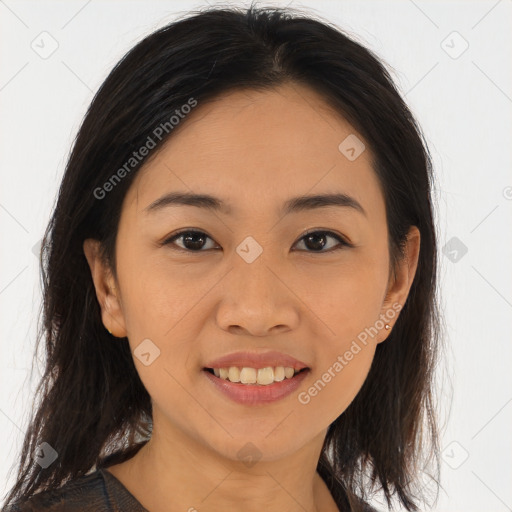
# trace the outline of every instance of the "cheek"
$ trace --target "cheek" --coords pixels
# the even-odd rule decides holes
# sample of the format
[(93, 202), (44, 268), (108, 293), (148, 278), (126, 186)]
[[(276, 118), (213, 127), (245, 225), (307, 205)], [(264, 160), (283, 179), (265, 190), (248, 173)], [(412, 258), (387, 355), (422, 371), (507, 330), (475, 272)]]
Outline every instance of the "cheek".
[(314, 377), (298, 395), (298, 401), (304, 408), (304, 413), (318, 423), (318, 429), (331, 423), (344, 412), (359, 392), (368, 374), (375, 352), (375, 345), (361, 343), (356, 340), (349, 340), (330, 345), (323, 351), (325, 355), (317, 366)]
[(356, 396), (368, 375), (375, 352), (378, 329), (382, 298), (387, 280), (386, 261), (365, 262), (362, 258), (335, 271), (329, 268), (329, 279), (317, 278), (316, 283), (324, 283), (323, 286), (310, 287), (306, 296), (308, 305), (319, 319), (315, 337), (321, 345), (321, 350), (316, 351), (318, 355), (314, 379), (303, 391), (298, 401), (306, 408), (310, 407), (315, 411), (313, 416), (318, 415), (318, 423), (331, 423), (347, 408)]
[(118, 259), (118, 269), (119, 279), (122, 284), (123, 306), (123, 313), (129, 337), (148, 337), (163, 338), (190, 311), (201, 295), (201, 284), (191, 285), (191, 280), (183, 277), (186, 272), (180, 271), (171, 274), (167, 265), (163, 264), (162, 259), (157, 260), (140, 251), (135, 247), (128, 247)]
[[(179, 396), (180, 384), (185, 384), (189, 378), (188, 373), (197, 370), (197, 363), (191, 355), (199, 351), (195, 341), (200, 338), (194, 330), (201, 324), (193, 321), (198, 306), (211, 287), (211, 283), (191, 280), (185, 271), (170, 273), (168, 266), (163, 264), (161, 260), (153, 259), (143, 254), (137, 254), (136, 247), (125, 251), (126, 256), (120, 257), (118, 261), (118, 272), (123, 294), (123, 316), (125, 321), (129, 343), (137, 370), (148, 392), (154, 397), (166, 397), (171, 388), (175, 390), (174, 396)], [(139, 357), (143, 353), (150, 353), (149, 357)]]
[(304, 271), (294, 284), (294, 290), (300, 298), (304, 297), (304, 304), (319, 320), (317, 333), (329, 340), (329, 344), (337, 348), (347, 340), (357, 337), (366, 328), (373, 326), (379, 317), (387, 281), (387, 262), (370, 259), (361, 254), (355, 254), (338, 265), (332, 265), (317, 269)]

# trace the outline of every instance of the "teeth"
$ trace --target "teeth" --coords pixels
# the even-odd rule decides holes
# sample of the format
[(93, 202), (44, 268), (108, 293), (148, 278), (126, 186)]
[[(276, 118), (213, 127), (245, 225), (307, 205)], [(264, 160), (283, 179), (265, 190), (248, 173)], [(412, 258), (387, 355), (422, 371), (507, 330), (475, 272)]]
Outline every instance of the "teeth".
[(235, 366), (227, 368), (213, 368), (214, 375), (222, 379), (231, 381), (232, 382), (239, 382), (243, 384), (249, 384), (268, 385), (274, 382), (281, 382), (286, 378), (290, 379), (298, 372), (291, 367), (285, 367), (281, 366), (275, 367), (268, 367), (257, 369), (249, 367), (244, 367), (240, 368)]
[(278, 382), (284, 380), (285, 376), (285, 372), (284, 367), (280, 366), (281, 367), (276, 367), (274, 370), (274, 380)]
[(232, 382), (240, 382), (241, 378), (241, 374), (240, 370), (236, 367), (230, 367), (228, 373), (228, 379)]
[(266, 368), (258, 369), (257, 382), (257, 383), (261, 385), (265, 385), (272, 384), (274, 381), (274, 371), (272, 367), (264, 367)]
[(251, 368), (243, 367), (241, 371), (240, 372), (240, 382), (244, 384), (252, 384), (256, 383), (257, 379), (257, 370), (253, 368)]
[(292, 378), (294, 374), (294, 369), (290, 367), (285, 367), (284, 369), (285, 377), (288, 378)]

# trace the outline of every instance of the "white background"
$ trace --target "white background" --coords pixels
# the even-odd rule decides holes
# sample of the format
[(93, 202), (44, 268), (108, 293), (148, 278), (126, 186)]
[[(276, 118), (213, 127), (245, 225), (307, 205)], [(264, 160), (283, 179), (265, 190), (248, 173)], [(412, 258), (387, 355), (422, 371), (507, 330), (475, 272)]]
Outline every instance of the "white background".
[[(392, 74), (422, 126), (434, 158), (437, 180), (435, 195), (438, 228), (446, 350), (438, 379), (443, 448), (442, 486), (436, 511), (495, 512), (512, 511), (511, 427), (512, 411), (511, 360), (512, 262), (512, 190), (511, 159), (512, 104), (511, 29), (512, 0), (471, 1), (364, 1), (272, 2), (258, 4), (302, 7), (332, 22), (375, 51), (392, 69)], [(0, 503), (15, 479), (9, 471), (20, 449), (32, 397), (42, 367), (37, 365), (30, 376), (40, 294), (38, 262), (34, 252), (46, 226), (73, 139), (93, 94), (122, 55), (145, 35), (191, 9), (207, 6), (202, 2), (82, 1), (57, 2), (0, 0), (0, 106), (1, 110), (0, 267)], [(467, 252), (455, 262), (443, 254), (443, 248), (454, 236), (467, 247)], [(44, 60), (30, 45), (49, 48), (58, 43), (56, 51)]]

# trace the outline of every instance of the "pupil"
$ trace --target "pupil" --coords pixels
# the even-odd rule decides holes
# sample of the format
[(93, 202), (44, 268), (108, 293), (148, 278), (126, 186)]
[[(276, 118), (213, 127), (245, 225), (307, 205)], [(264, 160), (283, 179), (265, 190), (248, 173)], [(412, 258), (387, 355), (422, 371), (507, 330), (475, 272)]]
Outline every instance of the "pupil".
[(192, 247), (188, 248), (195, 249), (199, 249), (203, 246), (201, 242), (194, 241), (194, 239), (200, 239), (204, 244), (204, 238), (202, 235), (194, 233), (189, 233), (184, 236), (183, 241), (184, 245), (187, 246), (190, 242), (192, 239)]
[(306, 237), (306, 245), (308, 245), (311, 240), (320, 239), (324, 240), (323, 241), (322, 243), (318, 244), (313, 243), (311, 248), (310, 244), (310, 248), (317, 249), (322, 249), (325, 245), (325, 235), (321, 235), (311, 234)]

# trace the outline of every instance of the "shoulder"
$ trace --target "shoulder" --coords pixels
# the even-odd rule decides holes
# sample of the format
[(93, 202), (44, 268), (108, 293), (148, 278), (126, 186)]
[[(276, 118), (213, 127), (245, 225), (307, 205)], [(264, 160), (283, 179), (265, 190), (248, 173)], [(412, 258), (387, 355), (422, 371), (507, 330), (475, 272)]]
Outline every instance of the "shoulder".
[(28, 500), (21, 502), (17, 502), (2, 512), (82, 512), (115, 512), (120, 510), (137, 512), (142, 511), (142, 507), (139, 508), (133, 498), (109, 473), (102, 470), (97, 470), (89, 474), (70, 480), (58, 489), (43, 491), (34, 495)]

